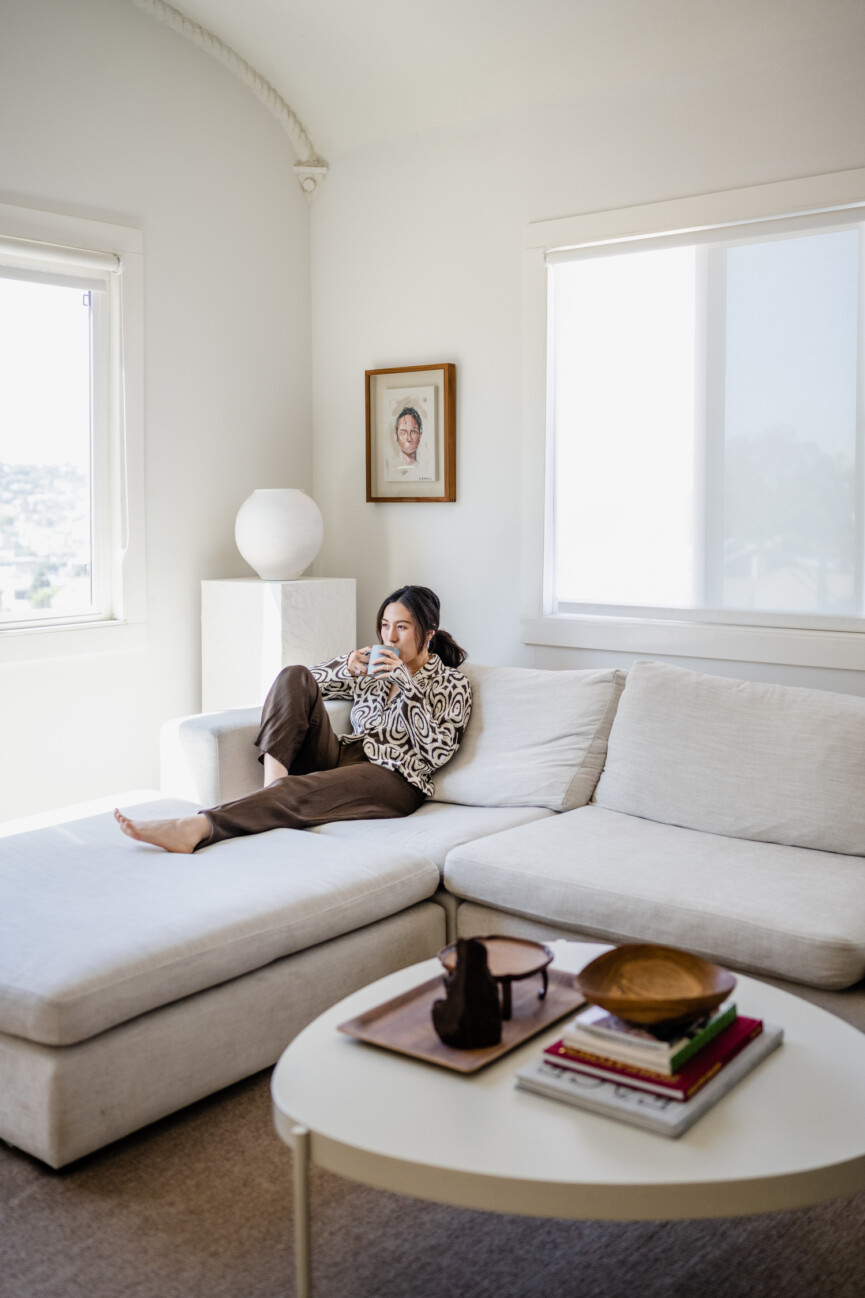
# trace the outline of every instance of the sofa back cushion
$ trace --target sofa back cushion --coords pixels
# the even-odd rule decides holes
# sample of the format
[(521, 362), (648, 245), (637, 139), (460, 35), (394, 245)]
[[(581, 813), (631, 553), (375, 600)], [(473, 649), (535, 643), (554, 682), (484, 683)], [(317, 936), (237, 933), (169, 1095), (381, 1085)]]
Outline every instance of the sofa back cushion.
[(631, 668), (610, 735), (606, 763), (594, 796), (599, 806), (653, 820), (722, 835), (858, 855), (865, 855), (865, 699), (825, 691), (734, 680), (642, 661)]
[(553, 671), (468, 664), (462, 668), (473, 686), (472, 717), (457, 754), (434, 778), (436, 801), (479, 806), (536, 806), (558, 811), (573, 809), (589, 802), (604, 762), (607, 739), (626, 673), (615, 670)]

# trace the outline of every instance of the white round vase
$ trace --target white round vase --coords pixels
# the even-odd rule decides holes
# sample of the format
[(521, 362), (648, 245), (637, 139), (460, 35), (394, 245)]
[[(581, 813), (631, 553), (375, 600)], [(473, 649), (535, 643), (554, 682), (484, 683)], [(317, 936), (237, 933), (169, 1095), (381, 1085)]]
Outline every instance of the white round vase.
[(323, 520), (317, 505), (303, 490), (292, 488), (256, 489), (243, 503), (236, 517), (235, 536), (237, 547), (243, 557), (263, 580), (291, 580), (297, 578), (312, 562), (321, 548), (323, 537)]

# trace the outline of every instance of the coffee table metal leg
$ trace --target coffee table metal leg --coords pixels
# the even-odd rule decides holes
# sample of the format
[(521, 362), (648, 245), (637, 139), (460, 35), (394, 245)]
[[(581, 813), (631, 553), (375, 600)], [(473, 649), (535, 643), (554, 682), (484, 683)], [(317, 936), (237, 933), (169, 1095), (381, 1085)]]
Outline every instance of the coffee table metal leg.
[(296, 1277), (296, 1298), (311, 1298), (312, 1293), (309, 1191), (310, 1131), (305, 1127), (296, 1126), (292, 1130), (294, 1203), (295, 1229)]

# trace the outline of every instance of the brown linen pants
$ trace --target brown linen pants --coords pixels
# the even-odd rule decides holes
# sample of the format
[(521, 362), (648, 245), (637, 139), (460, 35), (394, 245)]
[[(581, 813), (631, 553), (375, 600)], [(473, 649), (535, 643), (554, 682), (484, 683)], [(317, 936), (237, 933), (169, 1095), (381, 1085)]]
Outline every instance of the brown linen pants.
[(293, 665), (280, 671), (263, 706), (261, 727), (254, 741), (262, 754), (269, 753), (290, 772), (253, 794), (203, 812), (211, 823), (211, 835), (198, 846), (203, 847), (227, 838), (258, 833), (277, 828), (304, 829), (331, 821), (402, 817), (416, 810), (426, 797), (401, 774), (368, 761), (360, 741), (348, 745), (340, 744), (331, 726), (317, 682), (307, 668)]

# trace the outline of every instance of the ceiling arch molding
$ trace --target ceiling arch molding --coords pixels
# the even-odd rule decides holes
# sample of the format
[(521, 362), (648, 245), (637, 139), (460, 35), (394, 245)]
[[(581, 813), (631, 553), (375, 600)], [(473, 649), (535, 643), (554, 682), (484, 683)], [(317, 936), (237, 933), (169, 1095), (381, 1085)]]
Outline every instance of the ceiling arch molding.
[(295, 113), (269, 82), (231, 47), (212, 32), (198, 24), (164, 0), (131, 0), (136, 7), (192, 42), (230, 70), (255, 96), (281, 125), (291, 141), (298, 159), (293, 169), (309, 202), (313, 200), (318, 189), (328, 170), (327, 163), (318, 157), (310, 136)]

